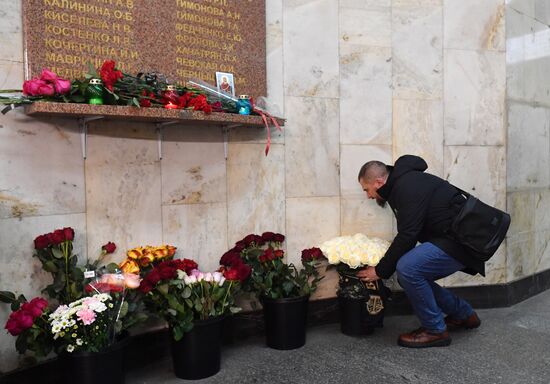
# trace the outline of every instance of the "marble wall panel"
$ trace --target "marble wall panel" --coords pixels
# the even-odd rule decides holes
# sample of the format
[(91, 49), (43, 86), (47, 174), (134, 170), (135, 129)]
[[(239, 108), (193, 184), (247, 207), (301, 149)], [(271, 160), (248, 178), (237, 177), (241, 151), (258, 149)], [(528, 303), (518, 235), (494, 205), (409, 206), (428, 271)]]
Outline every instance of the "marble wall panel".
[(486, 147), (482, 146), (478, 147), (470, 146), (449, 146), (445, 148), (445, 168), (444, 173), (447, 180), (458, 187), (474, 195), (488, 204), (502, 209), (506, 209), (506, 155), (504, 147)]
[(301, 262), (301, 252), (303, 249), (318, 246), (323, 242), (332, 238), (340, 235), (340, 199), (337, 197), (308, 197), (306, 198), (288, 198), (286, 202), (286, 227), (287, 261), (299, 265)]
[(85, 212), (84, 161), (82, 157), (79, 132), (75, 120), (65, 119), (37, 119), (25, 116), (22, 110), (17, 109), (2, 117), (0, 124), (0, 161), (2, 168), (0, 175), (0, 218), (18, 217)]
[(339, 20), (340, 47), (351, 45), (391, 47), (391, 5), (378, 4), (366, 5), (362, 8), (352, 7), (348, 7), (340, 3)]
[(486, 277), (485, 277), (478, 274), (474, 276), (461, 272), (459, 272), (438, 281), (439, 284), (446, 286), (466, 286), (496, 284), (502, 284), (507, 281), (506, 272), (507, 274), (506, 259), (506, 246), (502, 245), (492, 258), (485, 264)]
[(549, 138), (550, 132), (550, 109), (533, 107), (528, 105), (509, 102), (508, 107), (507, 171), (507, 185), (509, 191), (519, 190), (529, 188), (546, 187), (550, 186), (550, 142)]
[(338, 97), (338, 77), (339, 73), (338, 64), (338, 2), (331, 0), (288, 0), (283, 3), (284, 78), (285, 94), (292, 96)]
[(345, 144), (391, 144), (392, 130), (392, 73), (391, 48), (365, 46), (349, 44), (340, 48), (340, 143)]
[(392, 148), (388, 145), (341, 145), (341, 164), (340, 193), (341, 197), (350, 198), (366, 198), (366, 192), (363, 191), (358, 181), (358, 175), (361, 168), (367, 161), (376, 160), (389, 164), (393, 164), (392, 157)]
[(535, 233), (535, 256), (536, 260), (535, 269), (535, 273), (541, 272), (550, 269), (550, 230), (540, 230)]
[(226, 167), (222, 129), (214, 127), (206, 127), (198, 129), (174, 125), (163, 128), (163, 134), (161, 170), (162, 180), (162, 204), (190, 204), (226, 202)]
[(267, 83), (267, 91), (268, 111), (275, 116), (284, 116), (284, 81), (283, 40), (283, 0), (266, 1), (266, 61)]
[(393, 157), (396, 159), (405, 154), (413, 154), (422, 157), (428, 164), (428, 172), (439, 176), (443, 176), (443, 103), (439, 100), (402, 100), (394, 99), (393, 106)]
[(339, 117), (338, 100), (325, 98), (313, 98), (287, 97), (285, 110), (287, 111), (287, 128), (285, 140), (286, 197), (325, 196), (337, 196), (339, 192)]
[(535, 3), (539, 0), (504, 0), (507, 7), (512, 9), (520, 13), (533, 18), (535, 17)]
[(445, 144), (450, 145), (503, 145), (505, 141), (504, 116), (504, 107), (506, 80), (505, 54), (501, 52), (484, 52), (457, 50), (445, 50)]
[(513, 192), (507, 194), (507, 211), (511, 216), (512, 220), (510, 226), (507, 236), (512, 239), (519, 234), (529, 232), (534, 232), (537, 228), (535, 220), (536, 214), (535, 207), (539, 201), (537, 192), (529, 190)]
[(227, 177), (228, 231), (228, 241), (230, 246), (245, 236), (250, 233), (261, 233), (267, 231), (285, 233), (285, 196), (284, 149), (282, 145), (272, 145), (268, 156), (266, 157), (264, 151), (264, 146), (260, 144), (251, 144), (229, 143), (227, 167)]
[[(33, 241), (36, 236), (64, 227), (71, 227), (75, 230), (74, 251), (79, 257), (80, 262), (85, 261), (86, 257), (86, 218), (84, 213), (77, 214), (57, 215), (0, 219), (0, 243), (4, 249), (10, 251), (1, 253), (0, 260), (2, 267), (0, 271), (0, 289), (14, 291), (19, 294), (24, 294), (29, 300), (35, 296), (39, 296), (41, 291), (46, 285), (51, 283), (51, 275), (42, 270), (39, 260), (33, 256), (34, 249)], [(0, 372), (5, 372), (14, 369), (19, 365), (23, 365), (23, 356), (18, 354), (15, 349), (15, 338), (3, 330), (0, 334)], [(0, 324), (5, 325), (11, 311), (8, 305), (0, 305)]]
[(504, 0), (486, 0), (482, 1), (474, 0), (452, 0), (444, 2), (444, 48), (460, 49), (467, 50), (491, 50), (504, 51), (505, 47), (505, 7)]
[(391, 6), (392, 0), (339, 0), (340, 8), (349, 8), (364, 9), (385, 8)]
[(550, 188), (545, 188), (534, 191), (535, 207), (535, 216), (534, 220), (536, 224), (536, 231), (546, 230), (550, 230)]
[(88, 156), (86, 162), (86, 204), (88, 235), (88, 249), (90, 254), (96, 254), (103, 243), (114, 241), (117, 245), (117, 253), (112, 257), (113, 261), (121, 261), (125, 256), (125, 251), (139, 245), (160, 245), (162, 241), (161, 182), (161, 174), (155, 128), (150, 124), (111, 122), (100, 122), (89, 127), (88, 144)]
[(392, 224), (393, 214), (389, 206), (382, 208), (378, 206), (374, 200), (368, 200), (366, 195), (362, 198), (341, 198), (341, 235), (353, 235), (357, 233), (363, 233), (370, 237), (378, 237), (389, 241), (393, 240), (393, 231)]
[(2, 55), (0, 58), (0, 63), (5, 62), (17, 62), (19, 67), (24, 67), (20, 64), (23, 62), (23, 48), (22, 19), (21, 14), (22, 2), (18, 1), (2, 0), (0, 3), (0, 18), (2, 21), (0, 24), (0, 40), (2, 43)]
[(402, 0), (393, 2), (392, 13), (392, 51), (394, 97), (402, 99), (441, 99), (443, 91), (443, 13), (441, 1), (418, 1)]
[(506, 33), (507, 37), (506, 46), (506, 57), (507, 95), (508, 99), (542, 103), (546, 105), (550, 104), (550, 81), (546, 75), (546, 70), (550, 62), (548, 43), (550, 33), (546, 24), (513, 10), (509, 10), (506, 14)]
[(163, 206), (163, 242), (178, 247), (177, 258), (189, 258), (195, 260), (199, 265), (199, 269), (206, 271), (216, 270), (219, 266), (219, 258), (228, 250), (227, 237), (227, 205), (223, 203), (212, 203), (208, 204), (201, 204), (170, 206)]
[(507, 281), (510, 282), (532, 274), (537, 270), (538, 260), (536, 256), (536, 247), (535, 242), (536, 232), (524, 232), (512, 237), (508, 240), (506, 245), (507, 249)]

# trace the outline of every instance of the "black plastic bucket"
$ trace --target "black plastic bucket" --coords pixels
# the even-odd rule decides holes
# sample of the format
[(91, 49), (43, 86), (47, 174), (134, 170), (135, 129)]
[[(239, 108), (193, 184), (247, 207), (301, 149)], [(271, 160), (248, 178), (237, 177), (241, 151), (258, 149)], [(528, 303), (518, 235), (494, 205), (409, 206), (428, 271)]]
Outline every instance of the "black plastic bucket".
[(179, 341), (175, 341), (170, 333), (171, 341), (171, 347), (174, 373), (178, 378), (190, 380), (202, 379), (216, 374), (220, 371), (222, 326), (224, 317), (220, 316), (205, 320), (196, 321), (192, 330), (186, 333)]
[(308, 307), (309, 296), (301, 296), (303, 297), (292, 298), (276, 299), (262, 298), (261, 300), (263, 307), (265, 325), (266, 343), (268, 347), (281, 350), (289, 350), (299, 348), (305, 344), (306, 338), (307, 311)]

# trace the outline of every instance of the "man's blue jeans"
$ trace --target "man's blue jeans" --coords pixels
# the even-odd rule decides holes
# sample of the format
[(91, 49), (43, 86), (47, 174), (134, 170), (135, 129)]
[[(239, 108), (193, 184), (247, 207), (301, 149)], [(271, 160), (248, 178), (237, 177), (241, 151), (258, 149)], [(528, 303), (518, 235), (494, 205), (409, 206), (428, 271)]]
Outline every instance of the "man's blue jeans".
[(426, 242), (416, 247), (401, 257), (397, 264), (398, 281), (405, 291), (422, 326), (432, 332), (442, 332), (446, 330), (444, 319), (444, 313), (455, 319), (464, 319), (470, 316), (474, 312), (471, 306), (464, 300), (458, 297), (450, 291), (436, 284), (435, 280), (448, 276), (460, 270), (464, 269), (464, 265), (431, 243)]

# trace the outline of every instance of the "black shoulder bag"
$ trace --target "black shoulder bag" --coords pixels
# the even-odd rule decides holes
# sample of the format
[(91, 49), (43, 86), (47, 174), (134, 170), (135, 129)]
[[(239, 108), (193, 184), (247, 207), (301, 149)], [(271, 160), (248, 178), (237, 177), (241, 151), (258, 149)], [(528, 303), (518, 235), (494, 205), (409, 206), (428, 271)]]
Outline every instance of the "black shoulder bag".
[(504, 239), (510, 225), (511, 219), (509, 214), (486, 204), (470, 194), (456, 187), (467, 199), (465, 203), (452, 222), (450, 227), (449, 234), (457, 241), (475, 252), (474, 256), (485, 262), (492, 257)]

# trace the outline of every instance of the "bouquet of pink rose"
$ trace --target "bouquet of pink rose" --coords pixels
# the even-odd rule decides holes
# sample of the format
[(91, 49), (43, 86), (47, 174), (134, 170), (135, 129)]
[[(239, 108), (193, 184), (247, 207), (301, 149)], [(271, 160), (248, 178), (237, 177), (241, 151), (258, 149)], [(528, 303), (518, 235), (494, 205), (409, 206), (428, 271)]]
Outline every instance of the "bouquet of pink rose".
[(11, 304), (12, 311), (6, 323), (5, 328), (12, 336), (16, 336), (16, 348), (19, 353), (23, 354), (28, 350), (32, 351), (38, 356), (46, 356), (52, 349), (52, 338), (49, 331), (48, 316), (48, 302), (42, 298), (33, 298), (29, 303), (22, 294), (17, 299), (13, 293), (4, 291), (0, 291), (0, 301)]

